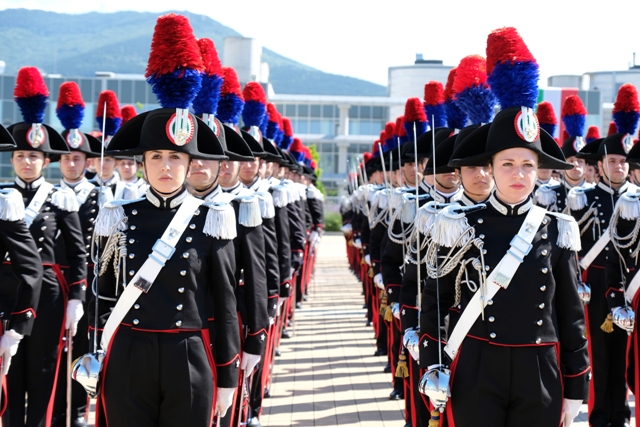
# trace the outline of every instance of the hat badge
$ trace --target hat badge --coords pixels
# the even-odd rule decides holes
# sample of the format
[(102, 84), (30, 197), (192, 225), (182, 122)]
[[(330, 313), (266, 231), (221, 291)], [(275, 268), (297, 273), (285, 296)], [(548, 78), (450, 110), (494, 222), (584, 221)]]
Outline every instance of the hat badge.
[(190, 142), (193, 138), (195, 130), (195, 125), (187, 109), (176, 109), (176, 113), (173, 114), (167, 122), (166, 127), (166, 134), (169, 140), (174, 144), (178, 146), (183, 146)]
[(263, 141), (262, 140), (262, 134), (257, 126), (251, 126), (247, 131), (252, 137), (262, 145)]
[(622, 143), (622, 147), (625, 153), (628, 154), (634, 144), (633, 141), (633, 136), (629, 134), (625, 134), (622, 138), (621, 143)]
[(82, 144), (83, 143), (83, 139), (78, 129), (70, 129), (66, 137), (66, 141), (70, 147), (70, 148), (75, 149), (79, 148)]
[(576, 136), (575, 141), (574, 139), (573, 147), (576, 152), (580, 152), (580, 150), (587, 144), (582, 136)]
[(538, 120), (531, 108), (525, 107), (521, 107), (521, 111), (517, 113), (514, 121), (514, 125), (516, 132), (520, 138), (530, 143), (534, 142), (539, 138), (540, 130)]
[(202, 119), (213, 131), (217, 138), (218, 136), (219, 138), (221, 130), (221, 126), (219, 122), (215, 117), (213, 114), (209, 114), (206, 113), (202, 114)]
[(31, 128), (26, 134), (26, 138), (28, 143), (34, 148), (39, 148), (46, 140), (46, 134), (42, 128), (42, 124), (38, 123), (34, 123)]

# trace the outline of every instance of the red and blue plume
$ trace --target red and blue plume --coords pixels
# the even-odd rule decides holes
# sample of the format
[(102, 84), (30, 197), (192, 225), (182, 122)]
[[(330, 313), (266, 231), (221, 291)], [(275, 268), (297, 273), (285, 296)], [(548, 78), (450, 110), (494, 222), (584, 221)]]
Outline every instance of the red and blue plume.
[(607, 136), (617, 133), (617, 129), (616, 124), (614, 121), (610, 121), (608, 128)]
[(403, 116), (399, 116), (396, 120), (395, 125), (395, 132), (396, 136), (399, 140), (399, 145), (401, 145), (408, 141), (406, 130), (404, 127), (404, 118)]
[(266, 129), (266, 134), (265, 132), (266, 137), (274, 141), (276, 140), (277, 133), (279, 129), (278, 120), (278, 116), (279, 114), (276, 107), (273, 103), (267, 103), (267, 117), (268, 121)]
[(65, 82), (60, 85), (56, 110), (56, 114), (63, 127), (68, 130), (80, 128), (84, 117), (85, 105), (83, 101), (80, 89), (77, 83), (69, 81), (70, 82)]
[(390, 147), (387, 146), (386, 141), (386, 134), (384, 129), (380, 132), (379, 141), (382, 147), (381, 148), (383, 153), (386, 153), (390, 151)]
[(485, 59), (479, 55), (469, 55), (462, 59), (457, 68), (452, 87), (457, 104), (467, 115), (471, 124), (478, 124), (489, 123), (493, 117), (496, 100), (494, 95), (487, 84), (486, 63)]
[(304, 146), (299, 138), (293, 138), (293, 141), (288, 150), (293, 156), (295, 158), (296, 162), (300, 163), (304, 161)]
[(455, 67), (450, 70), (444, 92), (445, 103), (444, 105), (447, 119), (448, 127), (456, 129), (461, 129), (466, 127), (468, 119), (467, 120), (467, 115), (460, 107), (454, 97), (453, 85), (457, 71), (457, 67)]
[(36, 67), (22, 67), (18, 72), (14, 94), (14, 98), (20, 109), (24, 123), (43, 123), (44, 119), (45, 111), (48, 100), (49, 92), (43, 79), (39, 71)]
[(580, 97), (576, 95), (571, 95), (566, 98), (562, 108), (562, 119), (566, 130), (570, 138), (580, 137), (584, 136), (584, 130), (587, 111)]
[(220, 61), (213, 41), (207, 38), (200, 38), (197, 42), (204, 68), (201, 81), (201, 87), (197, 95), (193, 101), (193, 110), (196, 115), (209, 114), (215, 115), (217, 111), (221, 87), (223, 82), (222, 71), (222, 66)]
[(628, 83), (622, 85), (619, 89), (612, 113), (614, 123), (615, 122), (618, 133), (634, 135), (635, 133), (638, 121), (640, 117), (640, 105), (638, 99), (638, 91), (634, 85)]
[(218, 119), (222, 122), (237, 125), (245, 103), (238, 78), (235, 70), (231, 67), (223, 67), (223, 82), (221, 90), (221, 97), (218, 106)]
[(367, 152), (363, 153), (363, 161), (365, 164), (370, 161), (373, 157), (373, 154), (370, 152)]
[(304, 159), (303, 161), (305, 165), (311, 167), (311, 162), (313, 161), (311, 151), (309, 147), (305, 146), (304, 147)]
[(311, 160), (310, 165), (309, 165), (311, 169), (315, 172), (317, 169), (317, 162), (316, 164), (315, 160)]
[(284, 137), (284, 121), (282, 116), (278, 111), (277, 117), (278, 123), (278, 127), (276, 135), (274, 141), (279, 147)]
[(553, 106), (549, 101), (543, 101), (538, 104), (537, 112), (536, 114), (541, 128), (548, 132), (552, 136), (554, 135), (558, 122)]
[(398, 147), (398, 142), (395, 133), (395, 122), (387, 122), (385, 126), (384, 133), (385, 146), (390, 150), (394, 150)]
[(585, 138), (586, 143), (588, 143), (596, 139), (600, 139), (600, 132), (598, 127), (594, 125), (589, 127)]
[(432, 121), (432, 128), (444, 127), (446, 124), (446, 114), (444, 106), (444, 90), (443, 86), (440, 82), (430, 81), (424, 86), (424, 108), (428, 121)]
[(288, 118), (285, 117), (282, 119), (283, 123), (283, 136), (281, 141), (278, 146), (283, 149), (288, 150), (294, 141), (293, 135), (293, 131), (291, 123)]
[(96, 121), (100, 129), (102, 129), (104, 108), (106, 103), (106, 116), (104, 134), (107, 136), (113, 136), (121, 126), (122, 122), (122, 116), (117, 97), (114, 91), (106, 90), (101, 92), (96, 107)]
[(260, 131), (263, 136), (266, 135), (266, 132), (268, 124), (269, 119), (267, 113), (266, 115), (266, 111), (264, 115), (263, 115), (261, 123), (259, 127)]
[(373, 157), (379, 157), (380, 155), (379, 147), (380, 145), (380, 140), (375, 140), (372, 147), (372, 151)]
[(415, 129), (415, 137), (418, 137), (427, 131), (427, 118), (421, 100), (417, 98), (409, 98), (405, 104), (404, 125), (408, 138), (408, 141), (413, 141), (414, 135), (414, 127)]
[(242, 111), (242, 117), (245, 126), (255, 126), (260, 127), (262, 123), (263, 119), (267, 112), (267, 101), (265, 92), (261, 84), (257, 82), (248, 82), (243, 89), (243, 95), (245, 102), (244, 108)]
[(122, 121), (122, 125), (123, 125), (130, 120), (136, 116), (137, 116), (137, 113), (135, 107), (131, 105), (126, 105), (121, 108)]
[(199, 47), (188, 19), (183, 16), (171, 13), (158, 18), (154, 31), (148, 63), (145, 76), (160, 104), (164, 108), (178, 108), (187, 109), (200, 91), (204, 67)]
[(490, 33), (487, 40), (486, 55), (488, 82), (491, 89), (503, 109), (522, 106), (534, 109), (538, 97), (539, 65), (514, 27), (506, 27), (494, 31)]

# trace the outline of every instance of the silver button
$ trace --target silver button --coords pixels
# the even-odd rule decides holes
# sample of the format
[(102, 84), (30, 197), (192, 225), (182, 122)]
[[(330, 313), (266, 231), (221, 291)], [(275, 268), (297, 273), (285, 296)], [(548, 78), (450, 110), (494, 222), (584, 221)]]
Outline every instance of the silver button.
[(489, 322), (494, 322), (495, 320), (496, 319), (492, 316), (491, 315), (488, 319)]
[(194, 213), (195, 216), (198, 216), (200, 214), (200, 210), (198, 208)]
[(135, 243), (135, 239), (131, 238), (130, 240), (129, 238), (129, 244), (131, 244)]
[(193, 230), (194, 228), (195, 230), (196, 226), (195, 224), (191, 224), (190, 223), (189, 228)]
[(487, 250), (485, 249), (484, 248), (482, 252), (485, 256), (487, 254)]
[(543, 233), (541, 236), (542, 239), (547, 239), (547, 237), (548, 237), (546, 233)]
[(135, 270), (130, 270), (129, 273), (130, 276), (134, 276), (135, 272)]
[(49, 218), (48, 214), (47, 216), (46, 214), (44, 217), (45, 220)]
[(179, 320), (175, 322), (175, 324), (177, 327), (181, 327), (182, 323), (182, 322), (183, 321)]
[(493, 305), (493, 301), (494, 300), (490, 299), (487, 301), (487, 305)]
[(544, 256), (546, 256), (548, 254), (548, 250), (545, 249), (541, 251), (541, 255)]
[(96, 201), (94, 200), (90, 203), (94, 205), (96, 204)]
[(489, 265), (485, 265), (485, 270), (488, 271), (490, 270), (490, 266)]
[(178, 287), (178, 292), (180, 293), (184, 293), (185, 288), (184, 287), (180, 287), (179, 289)]
[(478, 218), (477, 223), (479, 224), (483, 224), (484, 221), (483, 218)]
[(86, 245), (85, 248), (88, 249), (90, 248), (90, 245)]
[(48, 206), (46, 206), (45, 209), (45, 211), (49, 211), (51, 208)]
[(129, 255), (129, 259), (134, 259), (135, 255), (134, 253), (130, 253)]
[(548, 222), (548, 218), (545, 217), (542, 222), (546, 225)]
[(134, 307), (134, 309), (138, 310), (140, 307), (140, 305), (139, 304), (135, 304)]
[(92, 231), (93, 229), (93, 227), (89, 227), (88, 226), (87, 231)]
[(189, 253), (188, 252), (184, 252), (182, 256), (184, 257), (182, 258), (186, 258), (185, 259), (189, 257)]
[(192, 241), (192, 237), (188, 237), (185, 239), (187, 243), (191, 243)]
[(47, 227), (46, 226), (42, 226), (41, 229), (43, 231), (47, 229)]
[(543, 320), (539, 320), (535, 323), (539, 326), (542, 326), (543, 322)]
[(605, 246), (605, 251), (608, 251), (609, 249), (608, 245), (606, 248)]
[(548, 268), (544, 267), (541, 269), (541, 271), (543, 274), (547, 274), (548, 272)]
[(599, 196), (595, 196), (595, 200), (598, 200), (599, 198)]
[(605, 220), (603, 219), (602, 218), (601, 223), (605, 223)]
[(601, 212), (600, 211), (599, 216), (603, 216), (603, 212)]
[(132, 230), (136, 230), (137, 227), (135, 225), (131, 225), (130, 228)]
[(181, 311), (183, 309), (183, 305), (181, 304), (180, 304), (176, 306), (176, 310)]
[(96, 211), (97, 210), (94, 209), (90, 210), (90, 213), (95, 213)]
[(133, 215), (137, 215), (138, 211), (135, 209), (133, 209), (132, 212)]
[(545, 305), (546, 304), (542, 303), (538, 305), (539, 309), (544, 309)]
[(90, 240), (91, 238), (90, 234), (89, 236), (88, 234), (86, 237), (87, 240)]
[(480, 239), (484, 239), (485, 237), (485, 235), (484, 234), (480, 234), (479, 237)]
[(541, 339), (539, 338), (538, 337), (535, 341), (536, 344), (540, 344), (541, 343)]
[(560, 194), (561, 193), (556, 193), (559, 198)]
[(489, 336), (491, 337), (489, 338), (495, 339), (497, 335), (496, 334), (492, 332)]
[(186, 274), (186, 270), (181, 270), (180, 273), (181, 276), (185, 276)]
[(42, 250), (42, 248), (38, 248), (38, 252), (41, 252)]
[(598, 207), (601, 207), (601, 204), (597, 204)]
[(540, 288), (540, 291), (545, 292), (546, 290), (546, 285), (542, 285)]
[(38, 240), (39, 242), (43, 242), (44, 241), (44, 237), (40, 237)]
[(139, 320), (138, 319), (134, 319), (133, 322), (134, 325), (138, 325), (139, 324)]
[(95, 219), (96, 218), (89, 218), (89, 222), (93, 223)]

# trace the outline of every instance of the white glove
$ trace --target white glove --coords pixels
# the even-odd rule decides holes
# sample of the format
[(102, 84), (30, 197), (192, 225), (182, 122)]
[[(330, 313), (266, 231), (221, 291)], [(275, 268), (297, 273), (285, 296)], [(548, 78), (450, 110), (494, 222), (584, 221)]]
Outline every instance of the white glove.
[(314, 231), (311, 232), (309, 240), (312, 247), (316, 246), (319, 242), (320, 240), (320, 236), (318, 232), (314, 230)]
[(244, 376), (246, 377), (250, 376), (254, 369), (261, 359), (261, 355), (256, 355), (249, 353), (243, 351), (241, 361), (240, 369), (244, 371)]
[(371, 259), (369, 254), (368, 254), (366, 255), (365, 256), (365, 260), (366, 264), (369, 264), (367, 265), (372, 266)]
[(215, 406), (216, 413), (218, 413), (221, 418), (225, 416), (228, 410), (232, 406), (234, 396), (235, 388), (224, 388), (218, 387), (216, 391), (217, 391), (216, 407)]
[(398, 320), (402, 320), (400, 319), (400, 315), (399, 304), (397, 303), (393, 303), (391, 309), (392, 309), (392, 313), (395, 319), (396, 318)]
[(357, 249), (361, 249), (362, 248), (362, 244), (360, 239), (355, 239), (353, 243), (353, 246), (357, 248)]
[(377, 286), (379, 288), (383, 290), (385, 289), (381, 273), (377, 273), (374, 277), (373, 281)]
[(70, 330), (72, 336), (76, 336), (78, 322), (84, 314), (82, 303), (82, 301), (76, 299), (72, 299), (68, 301), (66, 312), (66, 320), (65, 329)]
[(280, 313), (281, 308), (284, 303), (286, 300), (286, 298), (280, 297), (279, 298), (276, 312), (279, 313)]
[(269, 324), (270, 326), (274, 325), (275, 322), (275, 318), (273, 317), (269, 317)]
[(5, 375), (7, 374), (11, 363), (11, 359), (16, 353), (20, 342), (23, 337), (23, 335), (17, 333), (15, 330), (12, 329), (5, 332), (0, 339), (0, 357), (2, 357), (2, 374)]
[(582, 404), (582, 400), (567, 399), (564, 397), (563, 402), (562, 419), (564, 427), (570, 427), (574, 420), (580, 412), (580, 408)]
[(346, 236), (346, 234), (350, 234), (352, 231), (352, 224), (350, 223), (348, 223), (341, 226), (341, 230)]

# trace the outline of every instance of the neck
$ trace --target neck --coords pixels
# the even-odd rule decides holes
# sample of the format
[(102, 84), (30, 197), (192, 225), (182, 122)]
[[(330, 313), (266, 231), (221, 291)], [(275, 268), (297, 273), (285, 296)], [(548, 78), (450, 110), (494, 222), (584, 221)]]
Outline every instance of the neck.
[(63, 177), (64, 182), (68, 184), (77, 184), (84, 180), (85, 179), (84, 175), (81, 175), (80, 177), (73, 179), (74, 178)]
[(573, 187), (583, 184), (585, 181), (585, 180), (584, 176), (577, 180), (574, 180), (565, 174), (565, 179), (566, 183)]
[(164, 193), (154, 188), (154, 190), (157, 194), (166, 199), (176, 195), (180, 193), (183, 189), (183, 186), (180, 186), (180, 187), (172, 192), (168, 193)]
[(601, 181), (606, 185), (611, 187), (612, 189), (617, 190), (627, 181), (624, 181), (620, 183), (616, 183), (612, 182), (606, 175), (601, 177)]
[(464, 192), (464, 193), (466, 197), (475, 202), (478, 203), (482, 202), (488, 199), (489, 195), (489, 194), (484, 195), (471, 193), (467, 191)]
[(204, 198), (208, 195), (212, 193), (217, 188), (217, 184), (215, 182), (210, 185), (206, 187), (196, 188), (193, 189), (192, 193), (196, 196), (200, 198)]

